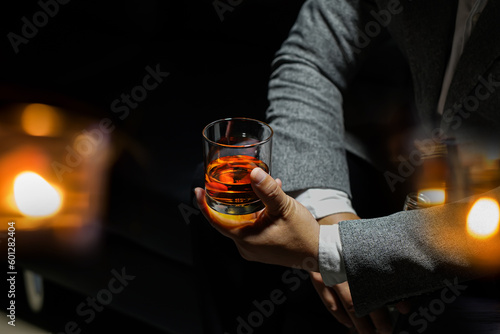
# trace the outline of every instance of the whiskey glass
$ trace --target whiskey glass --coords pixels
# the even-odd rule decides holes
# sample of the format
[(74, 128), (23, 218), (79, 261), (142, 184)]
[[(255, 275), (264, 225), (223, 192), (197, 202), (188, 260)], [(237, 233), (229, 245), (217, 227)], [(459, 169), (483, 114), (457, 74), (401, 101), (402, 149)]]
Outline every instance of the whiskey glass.
[(206, 200), (209, 207), (218, 212), (231, 215), (244, 215), (256, 212), (264, 208), (263, 204), (253, 191), (250, 180), (250, 172), (258, 166), (268, 173), (271, 173), (271, 155), (273, 130), (269, 125), (258, 120), (247, 118), (227, 118), (212, 122), (203, 129), (203, 144)]

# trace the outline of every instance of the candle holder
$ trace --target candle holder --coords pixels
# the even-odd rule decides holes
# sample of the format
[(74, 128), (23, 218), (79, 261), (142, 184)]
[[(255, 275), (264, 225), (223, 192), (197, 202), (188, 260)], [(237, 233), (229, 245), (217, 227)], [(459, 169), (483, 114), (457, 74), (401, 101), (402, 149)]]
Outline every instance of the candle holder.
[(112, 124), (110, 119), (98, 120), (82, 117), (68, 109), (37, 103), (9, 103), (0, 105), (0, 233), (7, 230), (9, 221), (15, 221), (16, 231), (30, 231), (51, 230), (58, 240), (77, 245), (86, 244), (96, 238), (95, 234), (89, 238), (89, 230), (96, 230), (101, 218), (102, 206), (105, 202), (107, 170), (112, 152), (111, 145)]

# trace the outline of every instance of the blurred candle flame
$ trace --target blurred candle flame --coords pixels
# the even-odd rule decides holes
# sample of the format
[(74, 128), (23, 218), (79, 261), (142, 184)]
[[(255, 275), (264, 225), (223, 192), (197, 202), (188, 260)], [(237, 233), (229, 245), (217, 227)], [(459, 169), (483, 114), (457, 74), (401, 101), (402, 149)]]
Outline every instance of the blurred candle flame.
[(467, 219), (467, 230), (470, 235), (478, 239), (485, 239), (494, 236), (499, 231), (500, 217), (500, 210), (498, 202), (496, 200), (489, 198), (481, 198), (476, 201), (469, 212)]
[(58, 190), (52, 186), (42, 177), (36, 173), (30, 171), (26, 171), (17, 175), (14, 182), (14, 198), (16, 206), (23, 215), (38, 218), (48, 217), (56, 213), (60, 210), (62, 202), (62, 197)]
[(441, 189), (438, 188), (434, 189), (424, 189), (419, 191), (419, 200), (420, 202), (421, 198), (425, 199), (425, 205), (440, 205), (445, 203), (446, 199), (446, 193), (444, 189)]
[(25, 132), (33, 136), (55, 136), (60, 132), (61, 120), (56, 108), (43, 104), (36, 103), (30, 104), (23, 110), (21, 121), (23, 129)]

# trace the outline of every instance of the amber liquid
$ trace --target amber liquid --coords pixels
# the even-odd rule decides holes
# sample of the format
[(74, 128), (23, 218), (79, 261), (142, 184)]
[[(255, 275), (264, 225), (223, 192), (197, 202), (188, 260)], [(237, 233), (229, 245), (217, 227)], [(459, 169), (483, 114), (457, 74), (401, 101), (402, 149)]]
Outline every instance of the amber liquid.
[(265, 163), (258, 159), (247, 155), (235, 155), (218, 158), (210, 163), (206, 170), (205, 181), (206, 193), (214, 200), (229, 205), (243, 205), (252, 203), (260, 200), (253, 191), (250, 180), (250, 173), (254, 168), (259, 167), (269, 173), (269, 168)]

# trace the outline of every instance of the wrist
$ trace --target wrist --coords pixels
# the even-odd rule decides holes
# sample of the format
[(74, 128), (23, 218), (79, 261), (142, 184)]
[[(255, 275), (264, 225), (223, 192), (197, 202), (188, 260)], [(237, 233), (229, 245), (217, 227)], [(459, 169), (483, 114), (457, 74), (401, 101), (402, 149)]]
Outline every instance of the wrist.
[(320, 225), (330, 225), (337, 224), (341, 221), (350, 220), (360, 219), (360, 217), (353, 213), (348, 212), (344, 212), (342, 213), (337, 213), (318, 219), (319, 226)]
[(302, 263), (300, 266), (302, 269), (313, 272), (319, 272), (319, 250), (320, 232), (320, 228), (319, 224), (314, 224), (314, 226), (311, 226), (309, 230), (310, 231), (306, 245), (305, 252), (302, 256)]

